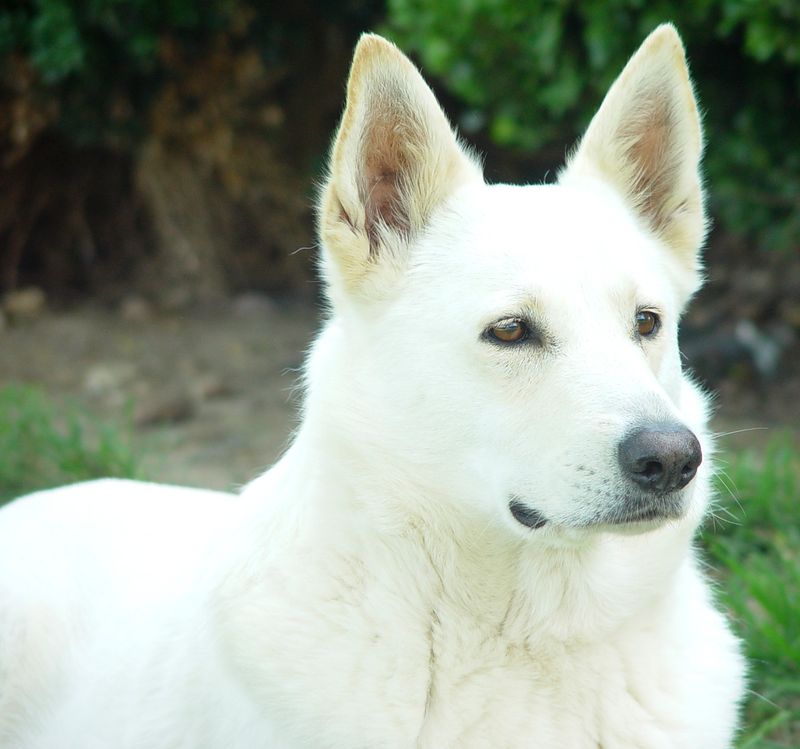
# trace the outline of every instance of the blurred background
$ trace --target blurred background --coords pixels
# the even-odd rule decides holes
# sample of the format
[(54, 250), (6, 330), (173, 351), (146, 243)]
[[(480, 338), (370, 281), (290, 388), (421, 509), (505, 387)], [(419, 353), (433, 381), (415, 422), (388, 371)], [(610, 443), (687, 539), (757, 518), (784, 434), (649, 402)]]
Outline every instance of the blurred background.
[(484, 154), (489, 181), (541, 182), (552, 177), (630, 54), (659, 22), (673, 20), (684, 38), (705, 122), (707, 184), (713, 225), (706, 251), (707, 283), (684, 322), (681, 342), (689, 369), (718, 395), (714, 425), (722, 452), (719, 506), (703, 540), (757, 668), (742, 747), (800, 747), (800, 548), (797, 441), (800, 414), (800, 5), (790, 0), (700, 0), (680, 5), (656, 0), (529, 0), (408, 0), (253, 2), (235, 0), (4, 0), (0, 4), (0, 501), (37, 487), (108, 473), (226, 488), (242, 484), (275, 459), (294, 425), (296, 373), (319, 318), (313, 202), (331, 135), (340, 114), (351, 49), (362, 30), (376, 30), (395, 40), (421, 67), (462, 136)]

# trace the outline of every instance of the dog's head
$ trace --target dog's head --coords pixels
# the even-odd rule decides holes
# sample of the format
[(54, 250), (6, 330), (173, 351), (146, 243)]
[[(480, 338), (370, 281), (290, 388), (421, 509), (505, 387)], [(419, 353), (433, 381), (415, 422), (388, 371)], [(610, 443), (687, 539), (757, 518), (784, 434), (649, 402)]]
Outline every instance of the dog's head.
[(699, 168), (702, 145), (700, 124), (680, 38), (668, 24), (651, 33), (616, 81), (556, 184), (524, 187), (485, 184), (476, 158), (460, 145), (429, 88), (409, 60), (391, 44), (377, 36), (365, 35), (357, 47), (349, 81), (347, 105), (332, 151), (329, 176), (318, 207), (324, 271), (334, 316), (318, 347), (319, 369), (311, 373), (312, 387), (333, 411), (342, 439), (358, 446), (364, 459), (383, 473), (383, 483), (442, 498), (443, 511), (478, 512), (521, 530), (599, 527), (643, 527), (703, 511), (693, 489), (702, 454), (695, 432), (702, 421), (694, 392), (682, 377), (677, 340), (678, 319), (699, 281), (698, 251), (706, 232)]

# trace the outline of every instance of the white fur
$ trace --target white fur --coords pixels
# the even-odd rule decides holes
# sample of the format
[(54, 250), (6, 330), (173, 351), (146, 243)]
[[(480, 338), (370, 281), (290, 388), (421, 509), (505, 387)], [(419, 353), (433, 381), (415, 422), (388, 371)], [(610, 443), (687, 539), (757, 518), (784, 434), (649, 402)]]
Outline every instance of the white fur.
[[(700, 130), (679, 38), (669, 26), (656, 29), (625, 69), (557, 186), (486, 186), (413, 66), (389, 43), (368, 35), (357, 49), (345, 113), (319, 212), (332, 312), (309, 357), (303, 423), (291, 447), (277, 465), (238, 496), (123, 481), (94, 482), (31, 495), (0, 512), (0, 747), (17, 749), (174, 748), (535, 747), (539, 749), (722, 749), (733, 740), (744, 677), (739, 645), (714, 607), (692, 549), (692, 538), (708, 504), (711, 455), (703, 395), (682, 375), (676, 337), (679, 314), (699, 282), (697, 252), (705, 228), (698, 173)], [(682, 495), (683, 515), (676, 521), (614, 527), (605, 522), (627, 488), (616, 461), (618, 441), (637, 423), (670, 420), (687, 424), (703, 443), (705, 461)], [(484, 339), (486, 327), (509, 315), (534, 319), (544, 342), (503, 348)], [(641, 304), (659, 310), (664, 328), (654, 340), (636, 340), (633, 319)], [(549, 522), (535, 531), (519, 524), (508, 511), (510, 495), (537, 509)]]

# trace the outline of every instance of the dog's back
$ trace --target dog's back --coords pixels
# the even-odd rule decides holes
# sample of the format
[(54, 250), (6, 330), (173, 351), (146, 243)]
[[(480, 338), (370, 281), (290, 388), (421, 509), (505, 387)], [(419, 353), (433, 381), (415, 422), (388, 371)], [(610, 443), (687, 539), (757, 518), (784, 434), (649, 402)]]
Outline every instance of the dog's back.
[[(213, 667), (213, 649), (202, 643), (210, 637), (204, 609), (214, 560), (236, 516), (235, 497), (221, 493), (118, 480), (102, 480), (34, 494), (4, 509), (0, 524), (0, 747), (57, 747), (124, 746), (125, 723), (150, 700), (157, 711), (171, 711), (168, 694), (176, 687), (176, 678), (185, 682), (198, 675), (176, 673), (176, 664), (198, 663), (201, 670)], [(99, 714), (112, 733), (89, 736), (76, 726), (90, 725)], [(131, 704), (115, 719), (110, 718), (127, 697)], [(38, 737), (41, 715), (51, 716)]]

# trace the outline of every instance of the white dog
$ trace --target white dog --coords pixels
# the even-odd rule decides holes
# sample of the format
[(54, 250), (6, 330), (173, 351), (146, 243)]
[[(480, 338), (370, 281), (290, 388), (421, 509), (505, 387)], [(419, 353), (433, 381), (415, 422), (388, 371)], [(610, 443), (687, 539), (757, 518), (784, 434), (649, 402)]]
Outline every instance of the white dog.
[(0, 512), (0, 746), (28, 749), (225, 749), (523, 747), (542, 749), (714, 749), (731, 745), (744, 678), (739, 645), (714, 607), (691, 545), (709, 500), (710, 460), (703, 397), (683, 376), (676, 339), (680, 313), (700, 282), (698, 252), (706, 231), (700, 177), (701, 129), (681, 43), (672, 26), (661, 26), (647, 39), (616, 81), (556, 185), (486, 186), (476, 159), (462, 148), (419, 72), (392, 44), (369, 34), (358, 45), (318, 218), (331, 314), (309, 357), (302, 425), (285, 457), (236, 497), (210, 492), (111, 480), (41, 492)]

